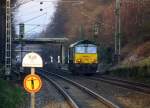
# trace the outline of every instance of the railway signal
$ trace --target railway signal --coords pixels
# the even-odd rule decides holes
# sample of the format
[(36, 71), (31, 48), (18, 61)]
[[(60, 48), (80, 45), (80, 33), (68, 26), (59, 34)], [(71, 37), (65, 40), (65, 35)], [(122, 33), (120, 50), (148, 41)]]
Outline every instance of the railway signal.
[(42, 84), (41, 78), (37, 75), (27, 75), (24, 80), (24, 87), (26, 91), (30, 93), (34, 93), (38, 92), (41, 88)]
[(20, 38), (23, 38), (24, 36), (25, 31), (24, 33), (25, 29), (24, 23), (20, 23), (19, 26), (19, 32)]
[(26, 54), (24, 58), (23, 57), (22, 66), (25, 67), (31, 67), (31, 75), (26, 76), (24, 80), (24, 86), (25, 90), (27, 90), (30, 94), (31, 92), (31, 108), (35, 108), (35, 93), (39, 91), (42, 85), (42, 82), (39, 76), (35, 74), (35, 67), (43, 67), (43, 61), (41, 57), (41, 56), (36, 53), (33, 52), (31, 53)]

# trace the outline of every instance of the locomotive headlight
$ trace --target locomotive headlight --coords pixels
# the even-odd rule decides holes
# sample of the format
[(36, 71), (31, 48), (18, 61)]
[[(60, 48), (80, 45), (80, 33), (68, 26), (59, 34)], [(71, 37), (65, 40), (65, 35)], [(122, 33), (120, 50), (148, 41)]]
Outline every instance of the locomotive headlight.
[(81, 61), (82, 60), (78, 59), (77, 58), (76, 63), (81, 63)]
[(78, 58), (77, 62), (81, 62), (80, 58), (79, 60)]

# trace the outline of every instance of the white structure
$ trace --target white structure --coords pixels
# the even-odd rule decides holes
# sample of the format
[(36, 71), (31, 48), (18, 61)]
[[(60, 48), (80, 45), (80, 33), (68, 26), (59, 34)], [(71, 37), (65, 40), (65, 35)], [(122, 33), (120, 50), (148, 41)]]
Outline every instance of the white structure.
[(36, 53), (33, 52), (31, 53), (26, 54), (24, 58), (23, 57), (22, 66), (25, 67), (43, 67), (43, 61), (41, 57), (41, 56)]
[(50, 62), (53, 63), (53, 56), (50, 56)]
[(61, 63), (60, 58), (60, 57), (59, 55), (57, 59), (58, 63)]

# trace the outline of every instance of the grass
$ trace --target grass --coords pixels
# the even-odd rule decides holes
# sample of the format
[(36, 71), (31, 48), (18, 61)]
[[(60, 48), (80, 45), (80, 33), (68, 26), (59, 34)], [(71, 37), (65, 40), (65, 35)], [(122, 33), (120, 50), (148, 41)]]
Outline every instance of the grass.
[(137, 65), (142, 66), (150, 66), (150, 57), (149, 57), (145, 59), (144, 59), (140, 61), (139, 61)]
[(130, 68), (132, 67), (128, 68), (120, 68), (113, 70), (111, 70), (108, 74), (111, 76), (113, 76), (125, 79), (134, 81), (144, 83), (150, 85), (150, 67), (145, 66), (143, 67), (134, 67)]
[(19, 87), (15, 85), (10, 82), (6, 81), (2, 79), (0, 79), (0, 108), (21, 108), (20, 106), (24, 103), (25, 97), (25, 92), (23, 92), (23, 90)]
[(115, 69), (110, 70), (108, 73), (109, 75), (121, 78), (132, 80), (138, 82), (140, 82), (150, 85), (150, 57), (147, 58), (140, 61), (135, 64), (132, 64), (132, 66), (130, 65), (124, 65)]

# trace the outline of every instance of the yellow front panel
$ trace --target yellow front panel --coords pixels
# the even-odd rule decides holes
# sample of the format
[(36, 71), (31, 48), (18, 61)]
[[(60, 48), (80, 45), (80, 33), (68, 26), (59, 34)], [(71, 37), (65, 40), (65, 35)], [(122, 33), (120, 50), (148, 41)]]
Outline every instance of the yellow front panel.
[(76, 64), (77, 63), (83, 63), (87, 64), (98, 63), (98, 59), (97, 54), (80, 54), (76, 53), (75, 56), (75, 60), (74, 58)]

